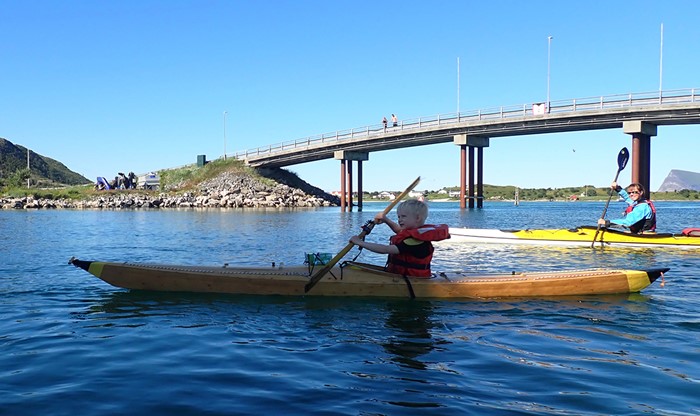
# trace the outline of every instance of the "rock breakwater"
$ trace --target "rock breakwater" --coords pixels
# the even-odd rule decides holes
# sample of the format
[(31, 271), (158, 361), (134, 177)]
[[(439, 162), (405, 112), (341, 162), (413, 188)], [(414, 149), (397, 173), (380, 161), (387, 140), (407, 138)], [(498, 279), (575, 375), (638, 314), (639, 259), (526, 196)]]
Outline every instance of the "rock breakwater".
[[(284, 171), (275, 170), (262, 172), (271, 180), (264, 181), (251, 176), (226, 172), (197, 186), (196, 190), (181, 192), (174, 188), (162, 193), (145, 193), (141, 191), (130, 191), (122, 190), (104, 191), (88, 199), (80, 200), (35, 198), (31, 196), (15, 198), (0, 198), (0, 209), (129, 209), (152, 208), (156, 209), (179, 208), (284, 208), (338, 206), (340, 202), (338, 197), (329, 194)], [(291, 186), (284, 182), (293, 182)]]

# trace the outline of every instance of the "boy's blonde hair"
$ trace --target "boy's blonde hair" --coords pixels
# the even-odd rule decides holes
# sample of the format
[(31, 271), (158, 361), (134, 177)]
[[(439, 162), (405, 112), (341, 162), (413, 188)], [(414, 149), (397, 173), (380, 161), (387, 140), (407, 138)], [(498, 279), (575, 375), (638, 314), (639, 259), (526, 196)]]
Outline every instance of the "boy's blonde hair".
[(413, 214), (417, 215), (420, 219), (421, 225), (427, 220), (428, 214), (428, 206), (423, 202), (417, 199), (408, 199), (398, 205), (397, 210), (398, 213), (402, 213)]

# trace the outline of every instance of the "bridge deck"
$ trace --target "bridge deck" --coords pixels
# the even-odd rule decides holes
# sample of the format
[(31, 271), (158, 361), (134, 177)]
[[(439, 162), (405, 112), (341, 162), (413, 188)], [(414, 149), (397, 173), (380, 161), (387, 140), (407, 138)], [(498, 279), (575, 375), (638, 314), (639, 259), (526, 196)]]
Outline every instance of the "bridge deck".
[(474, 111), (463, 113), (453, 113), (402, 121), (395, 127), (384, 128), (381, 124), (331, 133), (257, 148), (237, 153), (233, 156), (255, 167), (281, 167), (325, 159), (333, 158), (336, 150), (369, 152), (452, 142), (455, 135), (464, 134), (474, 136), (497, 137), (603, 129), (620, 128), (625, 121), (641, 121), (656, 125), (700, 124), (700, 91), (692, 89), (608, 96), (551, 102), (548, 112), (544, 103)]

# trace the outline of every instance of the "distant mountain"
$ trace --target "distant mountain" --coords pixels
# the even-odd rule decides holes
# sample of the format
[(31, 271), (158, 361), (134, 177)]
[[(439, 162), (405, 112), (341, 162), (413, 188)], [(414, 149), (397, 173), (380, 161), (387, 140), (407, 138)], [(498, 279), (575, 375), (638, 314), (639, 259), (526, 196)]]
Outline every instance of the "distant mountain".
[[(39, 182), (51, 182), (56, 184), (73, 185), (87, 184), (92, 182), (81, 175), (70, 170), (63, 164), (53, 159), (38, 154), (29, 150), (29, 164), (32, 177), (42, 180)], [(7, 178), (18, 170), (23, 169), (27, 167), (27, 148), (12, 143), (4, 138), (0, 138), (0, 177)]]
[(700, 173), (698, 173), (680, 170), (671, 170), (670, 172), (661, 185), (657, 192), (668, 192), (681, 191), (682, 189), (700, 191)]

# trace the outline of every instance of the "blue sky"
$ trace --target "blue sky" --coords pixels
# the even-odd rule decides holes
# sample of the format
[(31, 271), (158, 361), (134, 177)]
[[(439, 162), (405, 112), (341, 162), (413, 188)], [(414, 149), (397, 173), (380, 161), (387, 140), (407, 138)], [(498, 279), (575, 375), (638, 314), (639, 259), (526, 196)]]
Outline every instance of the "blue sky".
[[(662, 89), (700, 88), (700, 24), (700, 1), (589, 1), (585, 2), (519, 1), (214, 1), (148, 0), (94, 1), (0, 0), (3, 22), (0, 26), (0, 136), (57, 160), (90, 179), (131, 171), (138, 173), (195, 163), (200, 153), (214, 159), (226, 153), (377, 123), (394, 113), (402, 120), (457, 111), (457, 57), (460, 61), (459, 107), (462, 111), (545, 101), (547, 89), (548, 38), (551, 34), (550, 94), (552, 101), (659, 90), (661, 28), (664, 24)], [(484, 183), (525, 187), (607, 186), (615, 175), (617, 154), (623, 146), (631, 147), (631, 139), (622, 129), (493, 139), (485, 154)], [(402, 190), (419, 174), (424, 179), (418, 188), (432, 190), (459, 184), (459, 148), (450, 143), (410, 149), (376, 152), (364, 164), (364, 190)], [(700, 172), (696, 161), (700, 126), (660, 127), (652, 143), (651, 189), (655, 191), (672, 168)], [(305, 180), (328, 191), (339, 189), (339, 161), (329, 160), (288, 167)], [(629, 182), (631, 167), (621, 173), (620, 182)], [(227, 114), (224, 144), (224, 110)]]

